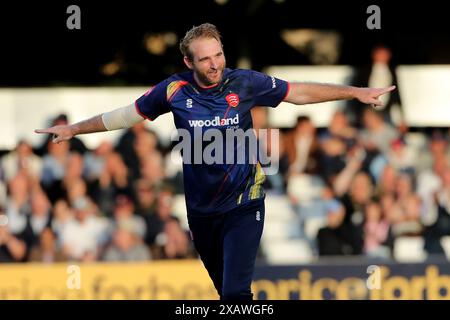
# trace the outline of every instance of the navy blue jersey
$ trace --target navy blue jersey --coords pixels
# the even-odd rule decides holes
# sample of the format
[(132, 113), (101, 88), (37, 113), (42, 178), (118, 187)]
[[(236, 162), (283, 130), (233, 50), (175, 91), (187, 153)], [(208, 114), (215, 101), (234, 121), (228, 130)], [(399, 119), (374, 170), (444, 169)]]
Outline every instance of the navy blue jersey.
[[(191, 71), (174, 75), (158, 84), (135, 101), (137, 110), (143, 117), (154, 121), (159, 115), (169, 112), (173, 113), (176, 129), (184, 129), (188, 131), (194, 146), (195, 132), (205, 133), (209, 130), (214, 129), (224, 133), (228, 130), (241, 129), (245, 131), (253, 127), (250, 109), (255, 106), (265, 106), (276, 107), (287, 95), (289, 88), (288, 82), (255, 71), (238, 69), (234, 70), (225, 68), (222, 81), (218, 84), (205, 89), (198, 86)], [(213, 215), (226, 212), (238, 206), (254, 200), (263, 199), (265, 195), (262, 186), (265, 176), (260, 164), (256, 161), (249, 161), (252, 156), (249, 152), (245, 152), (245, 161), (237, 161), (236, 155), (241, 147), (245, 147), (245, 143), (236, 141), (232, 153), (236, 160), (232, 163), (226, 160), (211, 164), (188, 161), (183, 157), (183, 169), (185, 196), (188, 215), (193, 216)], [(191, 158), (199, 154), (198, 150), (192, 149)], [(200, 153), (206, 149), (204, 145)], [(225, 156), (231, 157), (229, 152)]]

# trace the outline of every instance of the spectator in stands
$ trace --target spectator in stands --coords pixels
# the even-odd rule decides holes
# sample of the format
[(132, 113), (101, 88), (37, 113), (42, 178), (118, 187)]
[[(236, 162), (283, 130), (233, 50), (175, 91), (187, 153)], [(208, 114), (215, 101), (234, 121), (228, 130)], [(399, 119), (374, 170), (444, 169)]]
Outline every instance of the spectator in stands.
[(150, 250), (143, 243), (141, 232), (131, 220), (126, 219), (118, 221), (118, 222), (114, 231), (111, 244), (107, 248), (102, 259), (105, 261), (141, 261), (150, 260), (151, 258)]
[(124, 134), (120, 137), (116, 147), (116, 151), (122, 156), (123, 160), (130, 172), (130, 176), (133, 180), (139, 178), (140, 174), (140, 164), (139, 157), (136, 152), (135, 147), (135, 143), (138, 135), (140, 134), (150, 132), (146, 127), (144, 122), (141, 122), (126, 130)]
[(363, 120), (364, 128), (360, 135), (361, 140), (365, 148), (369, 151), (371, 151), (375, 149), (385, 154), (389, 153), (391, 143), (394, 139), (398, 138), (399, 134), (396, 129), (384, 121), (382, 115), (376, 111), (370, 108), (366, 108), (363, 113)]
[(29, 249), (38, 243), (40, 235), (44, 229), (50, 227), (52, 219), (51, 214), (51, 204), (49, 200), (43, 190), (39, 188), (35, 188), (31, 194), (31, 214), (27, 219), (28, 226), (27, 238), (25, 240)]
[(129, 170), (118, 153), (114, 152), (106, 157), (106, 162), (99, 180), (99, 187), (98, 192), (96, 192), (98, 202), (102, 212), (108, 216), (112, 216), (114, 208), (115, 197), (120, 194), (131, 194), (132, 186), (130, 183), (131, 179), (129, 175)]
[[(351, 81), (352, 85), (359, 86), (372, 86), (397, 85), (397, 79), (395, 70), (396, 64), (392, 58), (393, 54), (390, 48), (384, 44), (378, 44), (372, 48), (370, 55), (371, 63), (357, 69), (353, 80)], [(382, 97), (382, 100), (385, 107), (380, 113), (386, 121), (393, 124), (401, 130), (405, 130), (404, 118), (399, 91), (397, 90)], [(361, 122), (361, 110), (362, 112), (361, 104), (354, 101), (349, 101), (350, 110), (355, 116), (355, 122)]]
[(110, 197), (103, 197), (100, 182), (102, 178), (104, 179), (109, 175), (106, 166), (107, 166), (108, 158), (114, 154), (114, 145), (108, 141), (102, 141), (97, 148), (92, 151), (86, 153), (84, 157), (84, 173), (87, 192), (96, 204), (97, 203), (101, 212), (108, 215), (111, 215), (113, 210), (113, 201), (111, 201)]
[(89, 184), (93, 183), (98, 182), (106, 165), (107, 159), (114, 151), (114, 147), (112, 143), (108, 141), (103, 141), (92, 151), (87, 152), (84, 156), (84, 162), (85, 176)]
[(441, 238), (450, 235), (450, 168), (447, 167), (442, 174), (441, 178), (442, 180), (442, 188), (436, 193), (434, 198), (435, 202), (435, 206), (431, 209), (437, 211), (434, 223), (425, 227), (424, 234), (425, 244), (424, 249), (430, 254), (445, 254), (444, 250), (441, 244)]
[(394, 168), (394, 167), (388, 164), (384, 167), (382, 172), (381, 177), (377, 182), (376, 191), (377, 195), (381, 196), (386, 195), (392, 195), (395, 193), (395, 189), (397, 178), (397, 172)]
[[(62, 247), (61, 239), (64, 232), (64, 230), (67, 226), (72, 224), (71, 220), (75, 219), (74, 214), (71, 207), (70, 207), (65, 199), (58, 199), (55, 203), (52, 209), (52, 218), (51, 227), (54, 232), (56, 236), (57, 246)], [(73, 202), (75, 203), (75, 198)]]
[(436, 161), (440, 161), (445, 162), (450, 166), (450, 151), (448, 137), (440, 131), (436, 130), (433, 131), (429, 140), (428, 141), (427, 149), (423, 150), (418, 156), (415, 160), (417, 169), (422, 172), (428, 170), (432, 169)]
[[(332, 185), (334, 193), (339, 197), (343, 197), (348, 191), (355, 176), (362, 168), (363, 163), (365, 160), (367, 155), (364, 149), (358, 145), (354, 145), (353, 147), (349, 149), (345, 158), (345, 166), (338, 174), (328, 177), (329, 181)], [(333, 149), (337, 149), (335, 145)], [(342, 143), (341, 145), (341, 151), (342, 149)], [(332, 154), (330, 151), (327, 152)]]
[(39, 239), (39, 243), (33, 246), (31, 249), (29, 257), (29, 261), (34, 262), (53, 263), (66, 261), (67, 259), (61, 250), (57, 246), (56, 240), (56, 236), (52, 229), (47, 227), (40, 233)]
[(189, 254), (192, 254), (192, 250), (187, 233), (181, 226), (178, 219), (173, 214), (172, 208), (173, 202), (173, 189), (168, 185), (163, 185), (158, 193), (156, 208), (156, 215), (147, 216), (147, 233), (144, 241), (153, 248), (153, 255), (156, 259), (167, 258), (183, 258), (188, 257)]
[(12, 151), (7, 154), (2, 158), (0, 162), (4, 176), (5, 181), (8, 182), (16, 176), (20, 172), (24, 173), (29, 179), (39, 181), (41, 173), (42, 167), (42, 159), (33, 153), (32, 147), (30, 143), (25, 140), (20, 140), (17, 144), (16, 148)]
[(326, 239), (325, 235), (331, 234), (340, 241), (341, 254), (363, 254), (363, 238), (364, 216), (364, 210), (366, 206), (370, 201), (373, 195), (374, 186), (370, 177), (367, 173), (361, 171), (355, 174), (353, 178), (350, 181), (348, 189), (340, 199), (344, 207), (342, 222), (339, 214), (336, 219), (335, 227), (334, 229), (330, 227), (320, 235)]
[(43, 160), (43, 164), (41, 180), (43, 186), (47, 194), (52, 202), (59, 198), (63, 196), (64, 192), (61, 183), (66, 173), (67, 165), (69, 161), (71, 155), (69, 149), (70, 145), (69, 142), (64, 142), (57, 144), (49, 141), (48, 149), (49, 153), (44, 156)]
[(382, 208), (377, 199), (373, 199), (373, 201), (367, 204), (364, 211), (365, 216), (364, 229), (364, 252), (368, 257), (379, 258), (391, 258), (392, 252), (393, 239), (390, 231), (390, 224), (387, 218), (383, 214)]
[(341, 110), (337, 110), (333, 115), (328, 126), (323, 133), (319, 135), (320, 140), (325, 140), (329, 138), (334, 137), (340, 138), (347, 144), (352, 145), (357, 138), (358, 131), (353, 127), (350, 124), (347, 114)]
[(318, 159), (319, 154), (318, 143), (316, 136), (316, 129), (311, 120), (308, 116), (298, 116), (296, 125), (292, 131), (286, 135), (285, 146), (289, 161), (289, 169), (290, 175), (303, 173), (310, 174), (315, 174), (319, 171), (318, 164), (319, 164)]
[(417, 155), (412, 148), (407, 145), (404, 137), (399, 137), (391, 142), (391, 147), (388, 153), (388, 160), (389, 164), (393, 166), (397, 170), (404, 170), (415, 171), (415, 162), (417, 158)]
[(66, 198), (70, 204), (72, 204), (78, 199), (87, 196), (87, 189), (86, 182), (84, 179), (80, 178), (76, 178), (72, 180), (66, 180)]
[(139, 237), (143, 238), (146, 233), (146, 224), (144, 218), (135, 214), (135, 206), (132, 199), (128, 196), (124, 194), (120, 194), (116, 196), (115, 203), (113, 224), (117, 226), (124, 221), (133, 225), (134, 231)]
[(141, 178), (147, 181), (155, 186), (158, 186), (165, 182), (165, 179), (162, 154), (158, 153), (153, 153), (145, 156), (142, 160), (140, 169), (141, 173)]
[(436, 205), (435, 198), (436, 194), (442, 187), (442, 180), (441, 178), (446, 169), (450, 167), (450, 162), (445, 155), (447, 151), (446, 143), (439, 138), (433, 137), (429, 146), (432, 155), (432, 164), (431, 168), (424, 167), (424, 168), (417, 176), (417, 192), (421, 197), (423, 204), (423, 214), (421, 218), (422, 223), (427, 226), (433, 225), (436, 221), (438, 217), (438, 210), (436, 210)]
[(26, 253), (27, 249), (25, 241), (22, 240), (20, 236), (16, 236), (10, 231), (7, 218), (2, 208), (0, 208), (0, 263), (5, 262), (3, 263), (23, 262), (26, 257)]
[(413, 176), (408, 173), (400, 173), (396, 182), (395, 198), (395, 202), (391, 208), (391, 211), (387, 212), (392, 225), (392, 232), (395, 237), (413, 235), (420, 235), (422, 231), (422, 226), (420, 220), (422, 206), (422, 202), (419, 196), (414, 191), (414, 187)]
[(318, 230), (317, 241), (320, 256), (357, 255), (362, 253), (362, 249), (359, 243), (363, 239), (358, 239), (360, 235), (356, 234), (354, 229), (351, 224), (344, 223), (344, 219), (346, 214), (344, 206), (336, 202), (335, 205), (329, 207), (329, 210), (327, 214), (327, 226)]
[(75, 219), (69, 221), (66, 226), (62, 231), (61, 236), (61, 240), (63, 247), (63, 251), (69, 260), (80, 261), (84, 262), (95, 261), (101, 253), (102, 249), (109, 239), (109, 224), (103, 219), (96, 216), (95, 208), (90, 199), (85, 197), (76, 200), (73, 205), (75, 215)]
[(25, 230), (27, 223), (27, 219), (30, 213), (31, 208), (30, 205), (29, 193), (31, 189), (31, 186), (29, 181), (24, 173), (20, 173), (13, 177), (10, 181), (8, 185), (9, 196), (8, 200), (6, 204), (6, 213), (8, 217), (9, 223), (9, 231), (16, 235), (21, 233)]
[(320, 166), (324, 169), (320, 173), (324, 180), (332, 184), (334, 180), (339, 173), (343, 171), (347, 164), (347, 150), (345, 142), (340, 136), (330, 135), (325, 138), (321, 140), (321, 151), (320, 160), (321, 164)]
[(153, 184), (148, 181), (144, 179), (140, 179), (136, 181), (135, 186), (134, 194), (138, 195), (137, 196), (137, 203), (136, 214), (143, 217), (149, 216), (155, 214), (156, 192)]

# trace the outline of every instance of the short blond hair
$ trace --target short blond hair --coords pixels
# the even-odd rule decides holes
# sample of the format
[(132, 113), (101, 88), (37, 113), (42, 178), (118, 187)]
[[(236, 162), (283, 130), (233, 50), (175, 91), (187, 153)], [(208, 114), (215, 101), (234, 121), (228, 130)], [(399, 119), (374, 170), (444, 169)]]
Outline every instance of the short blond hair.
[(192, 61), (193, 59), (193, 55), (191, 51), (190, 53), (189, 46), (192, 41), (201, 38), (212, 38), (216, 39), (221, 44), (221, 36), (215, 25), (209, 23), (205, 23), (198, 26), (195, 26), (188, 31), (186, 33), (184, 37), (180, 42), (179, 48), (182, 54)]

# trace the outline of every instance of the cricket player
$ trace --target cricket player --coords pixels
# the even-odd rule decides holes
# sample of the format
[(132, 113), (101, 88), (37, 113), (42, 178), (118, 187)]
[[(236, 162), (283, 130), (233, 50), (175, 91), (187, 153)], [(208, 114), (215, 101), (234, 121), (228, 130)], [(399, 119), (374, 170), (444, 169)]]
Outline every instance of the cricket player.
[[(180, 48), (185, 64), (190, 71), (173, 75), (159, 83), (131, 104), (74, 124), (55, 126), (34, 132), (52, 134), (56, 143), (70, 139), (76, 135), (128, 128), (146, 119), (154, 121), (162, 114), (172, 112), (176, 128), (191, 133), (193, 142), (195, 129), (205, 133), (212, 129), (224, 133), (228, 130), (252, 130), (251, 109), (255, 106), (276, 107), (283, 101), (298, 105), (311, 104), (334, 100), (356, 99), (365, 104), (381, 106), (380, 96), (393, 90), (394, 86), (387, 88), (362, 88), (340, 85), (309, 83), (291, 83), (256, 71), (226, 68), (226, 62), (220, 34), (214, 25), (205, 23), (188, 31), (180, 43)], [(217, 290), (221, 300), (253, 300), (251, 285), (256, 256), (263, 229), (265, 212), (264, 205), (265, 194), (262, 186), (265, 177), (261, 164), (248, 161), (241, 163), (197, 163), (188, 160), (183, 165), (184, 185), (189, 227), (194, 245)], [(241, 144), (232, 152), (237, 152)]]

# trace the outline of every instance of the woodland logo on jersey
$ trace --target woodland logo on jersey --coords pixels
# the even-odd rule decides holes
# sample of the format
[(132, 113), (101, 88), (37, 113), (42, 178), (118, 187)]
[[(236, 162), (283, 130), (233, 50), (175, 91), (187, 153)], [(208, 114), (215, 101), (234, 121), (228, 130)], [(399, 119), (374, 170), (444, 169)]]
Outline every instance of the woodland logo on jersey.
[(210, 119), (204, 120), (188, 120), (190, 127), (202, 127), (219, 126), (234, 125), (239, 124), (239, 114), (235, 114), (237, 115), (235, 117), (223, 118), (222, 119), (218, 116), (211, 120)]

